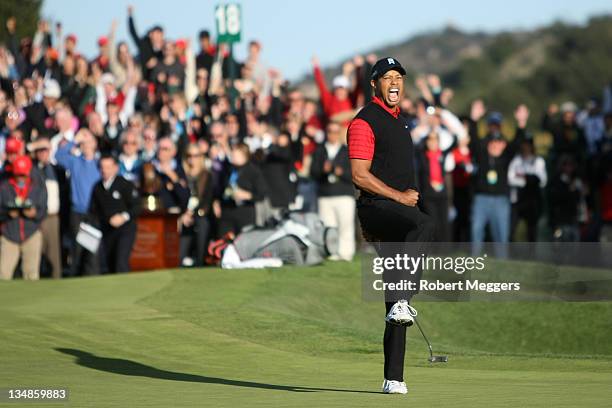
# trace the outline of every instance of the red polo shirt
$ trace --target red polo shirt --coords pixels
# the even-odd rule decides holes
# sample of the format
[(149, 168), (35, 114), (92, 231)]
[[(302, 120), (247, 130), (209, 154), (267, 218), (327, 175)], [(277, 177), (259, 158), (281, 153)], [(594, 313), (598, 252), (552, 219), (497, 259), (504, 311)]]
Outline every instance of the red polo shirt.
[[(351, 159), (373, 160), (375, 141), (375, 136), (369, 124), (362, 119), (354, 119), (349, 126), (347, 134), (347, 141), (350, 160)], [(396, 106), (394, 110), (390, 108), (379, 98), (374, 95), (372, 102), (377, 104), (397, 120), (400, 112), (399, 106)]]

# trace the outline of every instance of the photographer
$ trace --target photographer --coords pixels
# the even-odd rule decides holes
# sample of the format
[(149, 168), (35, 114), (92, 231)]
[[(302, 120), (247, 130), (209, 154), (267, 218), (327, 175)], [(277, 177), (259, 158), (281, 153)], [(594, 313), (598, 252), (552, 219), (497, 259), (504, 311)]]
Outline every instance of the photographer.
[(231, 155), (232, 170), (227, 180), (223, 183), (225, 187), (221, 197), (213, 202), (213, 211), (219, 220), (218, 235), (221, 236), (229, 232), (237, 234), (246, 226), (255, 224), (256, 219), (255, 204), (266, 197), (267, 186), (261, 170), (250, 160), (250, 155), (248, 146), (242, 142), (232, 146)]
[(12, 174), (0, 183), (0, 223), (1, 227), (0, 250), (0, 279), (11, 280), (21, 256), (23, 275), (24, 279), (33, 280), (39, 279), (39, 270), (42, 246), (42, 235), (40, 231), (41, 222), (46, 217), (47, 195), (45, 186), (40, 182), (40, 178), (31, 178), (32, 163), (29, 157), (20, 155), (12, 163)]
[(171, 212), (182, 212), (187, 208), (189, 197), (189, 190), (181, 162), (177, 158), (177, 149), (175, 144), (170, 137), (164, 136), (158, 140), (158, 145), (157, 158), (151, 162), (155, 167), (157, 175), (161, 180), (161, 189), (158, 193), (162, 204), (165, 209)]

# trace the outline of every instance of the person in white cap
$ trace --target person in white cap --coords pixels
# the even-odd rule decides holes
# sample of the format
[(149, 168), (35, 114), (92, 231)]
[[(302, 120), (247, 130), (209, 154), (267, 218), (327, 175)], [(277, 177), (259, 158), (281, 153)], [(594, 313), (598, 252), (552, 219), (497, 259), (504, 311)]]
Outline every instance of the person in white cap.
[[(110, 73), (104, 73), (101, 77), (99, 82), (96, 86), (96, 111), (101, 117), (105, 125), (108, 124), (109, 118), (116, 115), (121, 123), (121, 128), (127, 127), (129, 117), (133, 114), (135, 109), (134, 105), (137, 91), (135, 86), (133, 77), (128, 78), (120, 90), (115, 87), (115, 77)], [(112, 105), (113, 112), (109, 112), (109, 105)], [(121, 132), (118, 130), (117, 135)], [(116, 113), (114, 109), (118, 110)]]
[(332, 82), (333, 89), (331, 92), (327, 86), (317, 58), (313, 57), (312, 62), (314, 69), (314, 76), (320, 94), (320, 98), (324, 113), (327, 121), (333, 121), (340, 122), (346, 127), (353, 117), (356, 100), (356, 92), (351, 92), (351, 80), (345, 75), (340, 75), (335, 77)]
[(51, 137), (55, 132), (52, 126), (53, 121), (46, 120), (54, 115), (56, 108), (57, 101), (61, 98), (61, 89), (59, 83), (53, 79), (48, 79), (44, 81), (43, 90), (43, 98), (42, 102), (35, 102), (25, 107), (26, 119), (23, 125), (24, 135), (28, 141), (35, 136), (44, 136)]
[(43, 98), (48, 98), (52, 100), (58, 100), (61, 96), (61, 89), (59, 83), (54, 79), (49, 79), (44, 82), (43, 91)]

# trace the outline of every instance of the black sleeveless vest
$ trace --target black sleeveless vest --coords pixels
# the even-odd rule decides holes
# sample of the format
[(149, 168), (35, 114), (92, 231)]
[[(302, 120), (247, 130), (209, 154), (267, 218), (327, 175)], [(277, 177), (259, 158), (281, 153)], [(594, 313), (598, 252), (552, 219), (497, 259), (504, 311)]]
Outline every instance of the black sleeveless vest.
[[(396, 190), (403, 191), (410, 188), (416, 190), (416, 181), (414, 157), (414, 148), (411, 136), (410, 127), (407, 119), (400, 114), (396, 119), (382, 107), (376, 103), (370, 102), (356, 115), (355, 119), (362, 119), (370, 125), (375, 137), (375, 147), (370, 172), (386, 184)], [(371, 193), (361, 190), (361, 197), (374, 197)]]

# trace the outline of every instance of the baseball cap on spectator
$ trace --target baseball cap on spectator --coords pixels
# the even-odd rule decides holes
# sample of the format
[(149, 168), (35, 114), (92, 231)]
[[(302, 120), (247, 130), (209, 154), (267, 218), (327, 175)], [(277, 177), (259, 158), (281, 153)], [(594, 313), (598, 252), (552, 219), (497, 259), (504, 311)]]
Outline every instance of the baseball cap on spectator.
[(370, 76), (372, 80), (376, 80), (387, 72), (391, 70), (395, 70), (404, 76), (406, 73), (405, 69), (402, 67), (401, 63), (394, 58), (387, 57), (381, 59), (376, 62), (372, 68)]
[(46, 54), (46, 55), (49, 59), (57, 61), (59, 58), (59, 53), (57, 49), (53, 48), (48, 48)]
[(108, 73), (104, 73), (101, 77), (101, 83), (104, 84), (113, 84), (115, 83), (115, 79), (114, 74), (106, 72)]
[(164, 31), (161, 25), (155, 25), (151, 28), (150, 32), (157, 31), (163, 32)]
[(74, 34), (69, 34), (66, 38), (66, 40), (71, 41), (76, 44), (77, 42), (77, 36)]
[(332, 84), (334, 89), (335, 88), (343, 88), (348, 89), (350, 86), (350, 82), (348, 78), (343, 75), (339, 75), (334, 78)]
[(44, 81), (43, 92), (43, 97), (59, 99), (61, 95), (61, 91), (59, 83), (54, 79), (48, 79)]
[(13, 175), (18, 176), (27, 176), (30, 174), (32, 167), (32, 163), (30, 157), (25, 155), (20, 155), (13, 160), (12, 165), (12, 171)]
[(503, 120), (503, 115), (499, 112), (491, 112), (488, 117), (486, 122), (490, 125), (501, 125), (501, 124)]
[(493, 132), (487, 136), (487, 141), (504, 141), (506, 140), (504, 136), (499, 132)]
[(5, 151), (8, 154), (21, 154), (23, 150), (23, 142), (20, 140), (14, 137), (10, 137), (6, 140)]
[(187, 44), (185, 39), (180, 38), (182, 39), (176, 39), (175, 46), (179, 49), (185, 49)]
[(206, 38), (210, 38), (210, 34), (208, 30), (201, 30), (199, 33), (199, 38), (200, 40)]
[(576, 112), (577, 110), (577, 106), (574, 102), (570, 101), (567, 101), (562, 104), (560, 108), (562, 114), (563, 113), (572, 112)]
[(101, 47), (105, 46), (108, 42), (108, 38), (105, 36), (100, 36), (97, 41), (98, 46)]

